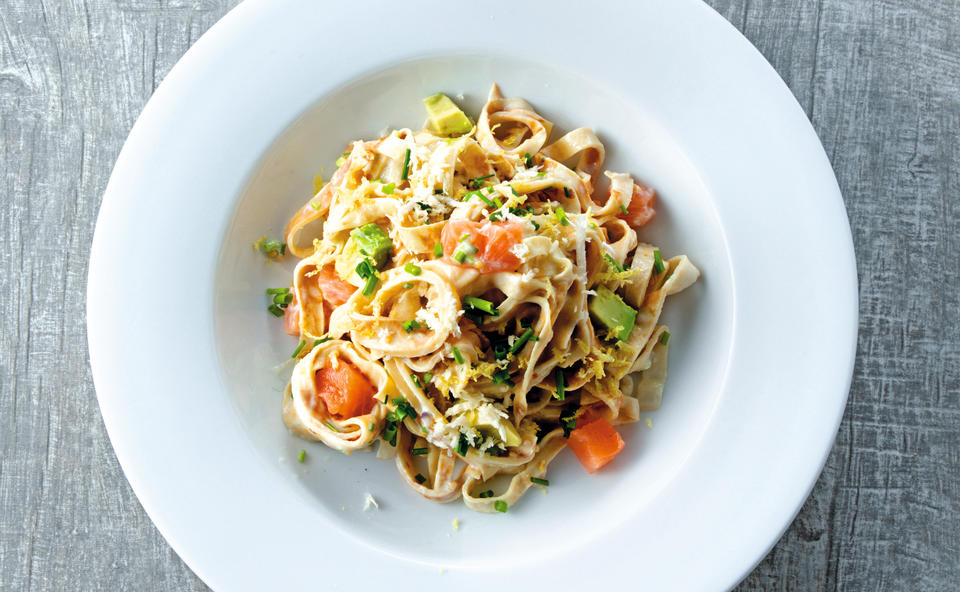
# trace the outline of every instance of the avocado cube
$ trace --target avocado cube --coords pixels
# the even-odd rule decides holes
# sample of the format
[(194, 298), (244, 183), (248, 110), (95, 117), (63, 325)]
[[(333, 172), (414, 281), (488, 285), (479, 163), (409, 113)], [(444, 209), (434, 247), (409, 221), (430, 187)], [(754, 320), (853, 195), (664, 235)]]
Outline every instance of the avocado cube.
[(428, 115), (430, 123), (434, 130), (441, 135), (448, 136), (469, 133), (474, 126), (467, 117), (450, 98), (443, 94), (439, 93), (423, 99)]
[(385, 265), (391, 253), (393, 245), (388, 235), (377, 224), (370, 223), (353, 230), (350, 235), (358, 250), (364, 255), (370, 258), (374, 266), (379, 270)]
[(596, 289), (596, 295), (590, 297), (588, 308), (593, 319), (610, 331), (612, 336), (621, 341), (627, 339), (635, 326), (637, 311), (625, 303), (621, 298), (606, 287), (601, 286)]

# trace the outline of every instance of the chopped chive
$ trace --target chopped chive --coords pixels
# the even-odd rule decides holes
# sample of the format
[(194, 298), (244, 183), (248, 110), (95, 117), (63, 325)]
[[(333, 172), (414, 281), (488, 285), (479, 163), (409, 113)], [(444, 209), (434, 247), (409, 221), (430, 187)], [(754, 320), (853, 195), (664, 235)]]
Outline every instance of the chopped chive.
[(408, 147), (405, 153), (402, 171), (401, 180), (407, 180), (408, 177), (410, 160), (411, 151)]
[(272, 259), (284, 254), (286, 245), (277, 240), (264, 237), (258, 241), (255, 245), (261, 253)]
[(343, 431), (340, 429), (334, 424), (329, 420), (326, 420), (322, 423), (331, 430), (335, 432), (340, 433)]
[(289, 293), (290, 288), (271, 288), (266, 290), (266, 294), (269, 295), (285, 294)]
[(370, 260), (365, 258), (357, 264), (355, 270), (358, 276), (363, 279), (367, 279), (371, 277), (375, 277), (376, 273), (374, 268)]
[(477, 495), (478, 498), (488, 498), (493, 497), (494, 493), (492, 490), (489, 489), (483, 492), (482, 492)]
[(423, 484), (426, 480), (426, 479), (422, 474), (418, 473), (417, 473), (414, 478), (418, 484)]
[(322, 207), (321, 206), (318, 202), (312, 199), (311, 199), (309, 203), (309, 204), (314, 210), (318, 210)]
[(563, 401), (565, 398), (565, 379), (561, 368), (557, 368), (555, 372), (556, 391), (555, 395), (558, 400)]
[(533, 225), (535, 230), (539, 230), (540, 228), (540, 224), (533, 220), (531, 220), (531, 224)]
[(420, 379), (420, 377), (415, 374), (411, 373), (410, 375), (411, 379), (414, 383), (420, 390), (424, 390), (424, 386)]
[(461, 433), (455, 450), (458, 455), (465, 456), (468, 448), (468, 443), (465, 435)]
[(407, 320), (402, 323), (402, 328), (408, 333), (417, 330), (421, 328), (421, 326), (419, 322), (415, 320)]
[(537, 178), (541, 178), (545, 177), (546, 173), (541, 171), (542, 172), (538, 172), (536, 176)]
[(413, 407), (406, 400), (401, 397), (395, 397), (392, 402), (396, 406), (395, 415), (398, 421), (402, 421), (407, 417), (412, 417), (417, 414)]
[(390, 183), (382, 186), (382, 192), (385, 194), (390, 195), (394, 193), (396, 187), (395, 183), (392, 182)]
[(492, 173), (487, 175), (475, 178), (469, 180), (468, 186), (474, 189), (478, 189), (482, 186), (481, 182), (496, 175)]
[(424, 447), (422, 448), (413, 448), (411, 452), (413, 456), (427, 455), (429, 451), (429, 447)]
[(470, 240), (471, 235), (467, 234), (460, 238), (459, 243), (454, 251), (452, 255), (453, 259), (458, 263), (471, 265), (475, 263), (475, 259), (474, 255), (477, 253), (477, 249)]
[(492, 212), (489, 217), (490, 221), (494, 222), (502, 220), (502, 215), (503, 215), (501, 210), (497, 210), (497, 211)]
[(562, 226), (567, 226), (570, 224), (570, 220), (562, 206), (558, 206), (557, 210), (555, 212), (555, 216)]
[(510, 189), (514, 196), (519, 197), (521, 196), (511, 184)]
[(404, 282), (402, 285), (403, 289), (409, 289), (413, 288), (414, 284), (411, 282)]
[(415, 276), (419, 276), (421, 273), (421, 268), (413, 263), (408, 263), (404, 265), (404, 270), (408, 273)]
[(484, 203), (490, 207), (495, 208), (493, 207), (498, 207), (494, 201), (480, 193), (481, 192), (476, 192), (476, 194)]
[(627, 207), (622, 204), (619, 205), (620, 210), (624, 215), (628, 214), (628, 210)]
[(460, 351), (456, 346), (452, 346), (452, 352), (455, 360), (457, 364), (464, 364), (464, 359)]
[(569, 198), (571, 194), (571, 193), (568, 187), (564, 186), (563, 188), (565, 196)]
[(524, 156), (524, 164), (526, 168), (531, 168), (533, 165), (532, 157), (531, 157), (530, 153), (525, 153)]
[(531, 477), (530, 480), (532, 483), (544, 486), (549, 486), (550, 484), (549, 480), (539, 478), (535, 477)]
[(367, 297), (373, 294), (375, 290), (378, 283), (378, 279), (374, 274), (366, 279), (362, 294)]
[(332, 337), (326, 336), (319, 339), (314, 340), (312, 347), (316, 347), (316, 346), (321, 344), (332, 340)]
[(529, 339), (533, 336), (533, 331), (530, 327), (524, 331), (524, 332), (514, 343), (510, 348), (509, 351), (510, 354), (515, 354), (521, 350)]
[(346, 162), (346, 158), (344, 156), (340, 156), (335, 162), (335, 166), (340, 167)]
[(275, 304), (270, 304), (267, 308), (268, 311), (276, 317), (280, 317), (284, 316), (284, 311), (279, 307)]
[(670, 333), (668, 331), (664, 331), (661, 335), (659, 339), (659, 343), (662, 345), (667, 345), (668, 342), (670, 337)]
[(665, 268), (660, 250), (659, 249), (654, 251), (654, 268), (657, 273), (664, 273)]
[(499, 316), (499, 311), (494, 306), (492, 302), (478, 297), (468, 295), (463, 300), (465, 304), (471, 308), (481, 311), (491, 316)]
[(508, 510), (508, 505), (505, 501), (501, 500), (496, 500), (494, 503), (495, 510), (502, 513), (506, 513)]
[(306, 460), (307, 455), (306, 451), (302, 449), (299, 453), (297, 459), (298, 462), (302, 463)]
[(495, 359), (500, 360), (505, 360), (507, 357), (509, 349), (506, 340), (502, 340), (493, 343), (492, 348), (494, 353)]
[(433, 251), (434, 253), (435, 258), (441, 258), (443, 255), (443, 248), (441, 243), (435, 243)]
[(302, 340), (301, 340), (298, 346), (295, 350), (291, 356), (291, 358), (296, 358), (306, 344), (306, 341)]
[(604, 260), (613, 268), (618, 272), (624, 272), (625, 268), (620, 264), (611, 256), (605, 253), (603, 256)]
[(515, 386), (515, 382), (510, 379), (510, 372), (505, 369), (500, 369), (495, 372), (492, 376), (493, 384), (506, 384), (509, 386)]
[(425, 374), (424, 372), (422, 379), (424, 384), (429, 384), (432, 380), (433, 376), (433, 372), (426, 372)]

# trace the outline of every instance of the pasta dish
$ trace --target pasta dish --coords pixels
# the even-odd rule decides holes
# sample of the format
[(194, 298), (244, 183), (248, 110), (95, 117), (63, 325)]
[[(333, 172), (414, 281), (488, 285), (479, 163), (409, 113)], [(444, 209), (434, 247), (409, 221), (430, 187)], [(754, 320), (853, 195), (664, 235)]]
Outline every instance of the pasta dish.
[(393, 459), (406, 485), (432, 501), (446, 502), (461, 498), (471, 510), (507, 512), (531, 486), (547, 486), (547, 465), (568, 445), (591, 474), (614, 458), (625, 445), (614, 426), (638, 421), (642, 411), (659, 408), (666, 374), (670, 333), (658, 321), (666, 299), (693, 284), (700, 273), (686, 256), (667, 257), (637, 234), (654, 216), (655, 192), (626, 174), (604, 171), (605, 148), (591, 129), (581, 127), (551, 141), (552, 125), (522, 98), (505, 98), (495, 84), (475, 123), (445, 94), (424, 99), (429, 119), (424, 130), (399, 129), (372, 141), (354, 141), (344, 152), (333, 175), (288, 222), (283, 241), (262, 239), (255, 246), (272, 258), (292, 255), (299, 258), (289, 287), (268, 289), (270, 312), (282, 318), (287, 332), (299, 338), (295, 364), (282, 404), (283, 419), (294, 434), (347, 453), (379, 443), (378, 456)]

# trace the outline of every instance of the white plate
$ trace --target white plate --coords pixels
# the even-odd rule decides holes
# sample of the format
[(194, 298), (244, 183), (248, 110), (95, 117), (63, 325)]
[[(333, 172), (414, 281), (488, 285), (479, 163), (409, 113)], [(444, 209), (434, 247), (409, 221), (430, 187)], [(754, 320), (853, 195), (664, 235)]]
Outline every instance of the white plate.
[[(715, 590), (733, 586), (768, 551), (795, 515), (817, 478), (841, 418), (854, 361), (857, 309), (854, 255), (843, 204), (829, 163), (800, 107), (777, 75), (748, 42), (710, 8), (693, 1), (581, 5), (489, 4), (489, 15), (466, 10), (456, 3), (374, 1), (358, 13), (352, 4), (248, 0), (211, 29), (174, 68), (144, 110), (119, 157), (103, 201), (91, 256), (88, 295), (88, 327), (91, 361), (102, 413), (118, 458), (143, 506), (172, 546), (199, 576), (217, 590), (326, 589), (390, 581), (396, 589), (422, 590), (426, 584), (467, 585), (478, 580), (522, 589), (589, 574), (591, 584), (681, 590)], [(561, 129), (591, 125), (606, 143), (610, 169), (631, 172), (659, 190), (658, 217), (643, 235), (670, 254), (687, 253), (704, 273), (699, 284), (667, 303), (665, 317), (672, 331), (670, 373), (662, 409), (651, 414), (654, 425), (624, 426), (628, 449), (604, 471), (588, 477), (568, 452), (551, 465), (549, 494), (532, 491), (506, 515), (475, 515), (461, 505), (428, 503), (404, 487), (392, 464), (361, 453), (348, 457), (289, 436), (280, 419), (280, 393), (289, 371), (274, 372), (296, 345), (265, 311), (264, 288), (288, 282), (289, 264), (268, 264), (249, 247), (262, 234), (276, 235), (309, 193), (314, 172), (328, 172), (347, 140), (376, 135), (384, 127), (418, 127), (424, 120), (419, 98), (434, 92), (463, 93), (468, 111), (475, 114), (493, 80), (509, 95), (526, 97)], [(380, 500), (380, 510), (362, 511), (365, 491)], [(301, 447), (309, 452), (307, 463), (294, 462)]]

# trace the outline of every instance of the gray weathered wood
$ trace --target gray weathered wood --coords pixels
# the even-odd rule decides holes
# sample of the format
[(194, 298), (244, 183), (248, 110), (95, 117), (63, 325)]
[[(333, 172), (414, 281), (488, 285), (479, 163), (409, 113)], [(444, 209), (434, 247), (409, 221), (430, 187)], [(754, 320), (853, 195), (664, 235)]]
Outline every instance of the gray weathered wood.
[[(751, 40), (782, 75), (813, 122), (838, 175), (854, 233), (860, 281), (861, 331), (853, 388), (837, 441), (814, 492), (785, 536), (741, 586), (741, 590), (957, 590), (960, 583), (960, 5), (954, 0), (777, 0), (709, 0), (711, 4)], [(84, 295), (88, 253), (100, 197), (119, 149), (142, 106), (173, 64), (202, 33), (235, 4), (235, 0), (0, 0), (0, 315), (0, 589), (81, 590), (204, 590), (204, 586), (168, 547), (144, 513), (120, 471), (103, 429), (89, 372), (85, 338)]]

